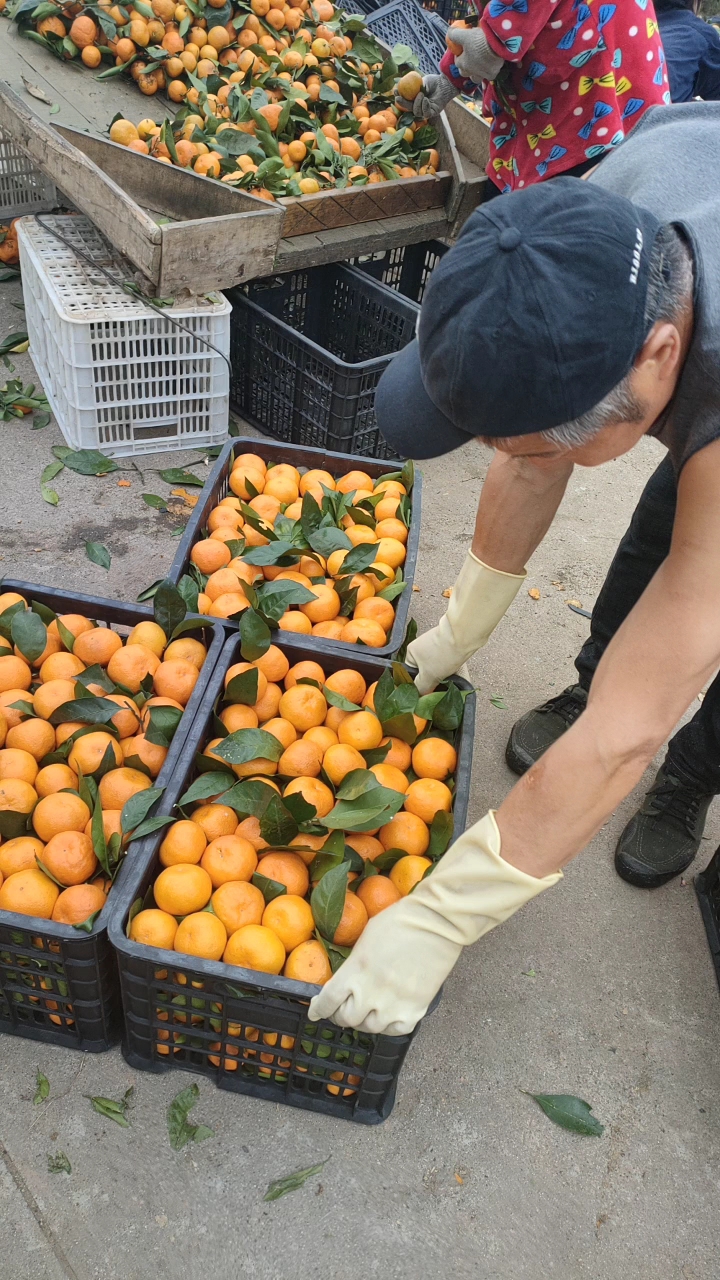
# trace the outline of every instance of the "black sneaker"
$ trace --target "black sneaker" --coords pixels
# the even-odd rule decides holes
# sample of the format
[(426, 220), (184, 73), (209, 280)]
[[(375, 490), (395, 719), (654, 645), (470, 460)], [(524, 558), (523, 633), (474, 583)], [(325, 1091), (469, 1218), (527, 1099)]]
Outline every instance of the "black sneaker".
[(699, 849), (709, 806), (714, 794), (700, 789), (695, 784), (673, 772), (667, 762), (659, 771), (639, 810), (624, 829), (616, 848), (615, 867), (621, 878), (633, 885), (649, 889), (661, 886), (682, 872), (691, 864)]
[(578, 684), (569, 687), (560, 694), (527, 713), (516, 722), (512, 729), (504, 755), (509, 768), (519, 775), (524, 774), (542, 755), (574, 722), (586, 707), (588, 693)]

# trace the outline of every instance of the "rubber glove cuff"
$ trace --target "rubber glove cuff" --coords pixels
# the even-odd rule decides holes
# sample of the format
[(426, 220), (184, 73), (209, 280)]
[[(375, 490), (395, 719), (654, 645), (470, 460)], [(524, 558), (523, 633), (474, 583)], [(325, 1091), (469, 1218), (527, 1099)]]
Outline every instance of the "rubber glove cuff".
[(493, 51), (482, 27), (472, 29), (453, 28), (449, 34), (453, 43), (462, 46), (462, 52), (455, 56), (455, 63), (461, 75), (477, 84), (483, 81), (492, 81), (496, 78), (505, 61)]
[(407, 651), (407, 663), (418, 668), (415, 682), (421, 694), (429, 693), (440, 682), (456, 672), (475, 652), (486, 644), (495, 628), (507, 611), (526, 577), (526, 572), (517, 575), (494, 569), (480, 560), (470, 551), (453, 588), (448, 609), (438, 625), (412, 642)]

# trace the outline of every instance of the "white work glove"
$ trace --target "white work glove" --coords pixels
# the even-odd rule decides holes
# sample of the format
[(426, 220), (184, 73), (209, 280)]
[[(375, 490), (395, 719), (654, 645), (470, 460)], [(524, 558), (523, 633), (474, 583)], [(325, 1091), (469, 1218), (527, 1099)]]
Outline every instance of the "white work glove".
[(493, 569), (481, 561), (470, 551), (453, 588), (448, 609), (437, 626), (414, 640), (407, 649), (407, 664), (419, 668), (415, 682), (422, 696), (431, 691), (443, 680), (455, 673), (475, 652), (486, 644), (495, 628), (505, 614), (526, 577), (526, 572), (516, 575)]
[(483, 81), (492, 81), (496, 78), (505, 61), (493, 51), (482, 28), (467, 29), (454, 27), (448, 29), (448, 35), (452, 43), (462, 46), (462, 53), (454, 56), (455, 65), (462, 76), (478, 85)]
[(310, 1020), (329, 1018), (341, 1025), (376, 1034), (403, 1035), (411, 1032), (426, 1011), (456, 962), (463, 947), (472, 944), (562, 877), (561, 871), (537, 880), (502, 860), (500, 834), (492, 810), (455, 842), (426, 879), (422, 880), (409, 895), (371, 919), (349, 957), (309, 1005)]
[(412, 101), (398, 97), (396, 101), (405, 111), (412, 112), (416, 119), (429, 120), (441, 114), (448, 102), (457, 96), (459, 91), (443, 73), (435, 75), (428, 75), (423, 78), (423, 88)]

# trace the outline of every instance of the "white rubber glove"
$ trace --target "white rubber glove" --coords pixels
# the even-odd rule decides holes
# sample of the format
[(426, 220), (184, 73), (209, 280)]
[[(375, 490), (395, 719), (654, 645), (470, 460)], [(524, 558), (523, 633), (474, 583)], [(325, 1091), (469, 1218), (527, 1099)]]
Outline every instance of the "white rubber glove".
[(492, 810), (456, 841), (430, 874), (411, 893), (370, 920), (348, 959), (309, 1005), (310, 1020), (329, 1018), (339, 1024), (371, 1033), (408, 1034), (425, 1013), (456, 962), (463, 947), (472, 944), (562, 877), (561, 871), (536, 880), (501, 859), (501, 838)]
[(478, 27), (473, 29), (457, 28), (450, 28), (448, 34), (452, 42), (462, 47), (462, 53), (455, 56), (455, 65), (462, 76), (478, 84), (484, 81), (492, 81), (496, 78), (505, 61), (493, 51), (482, 28)]
[(430, 120), (441, 114), (448, 102), (457, 96), (459, 91), (443, 73), (435, 75), (428, 75), (423, 78), (423, 88), (413, 101), (397, 98), (398, 104), (406, 111), (412, 112), (416, 119)]
[(453, 588), (448, 609), (438, 625), (412, 642), (407, 651), (407, 664), (419, 668), (415, 682), (421, 694), (429, 693), (443, 680), (459, 671), (460, 667), (479, 649), (485, 645), (512, 602), (527, 574), (515, 575), (496, 570), (483, 563), (470, 551)]

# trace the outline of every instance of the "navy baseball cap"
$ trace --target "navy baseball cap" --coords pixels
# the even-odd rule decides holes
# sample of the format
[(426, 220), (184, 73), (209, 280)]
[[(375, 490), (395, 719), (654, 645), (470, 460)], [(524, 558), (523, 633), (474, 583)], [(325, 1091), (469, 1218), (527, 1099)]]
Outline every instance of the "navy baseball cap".
[(661, 222), (649, 211), (597, 185), (571, 177), (560, 177), (488, 202), (469, 218), (456, 244), (434, 270), (424, 296), (416, 339), (392, 358), (377, 387), (375, 406), (379, 430), (398, 455), (422, 459), (442, 455), (476, 437), (513, 437), (550, 429), (572, 420), (594, 407), (629, 371), (646, 338), (645, 311), (651, 251)]

